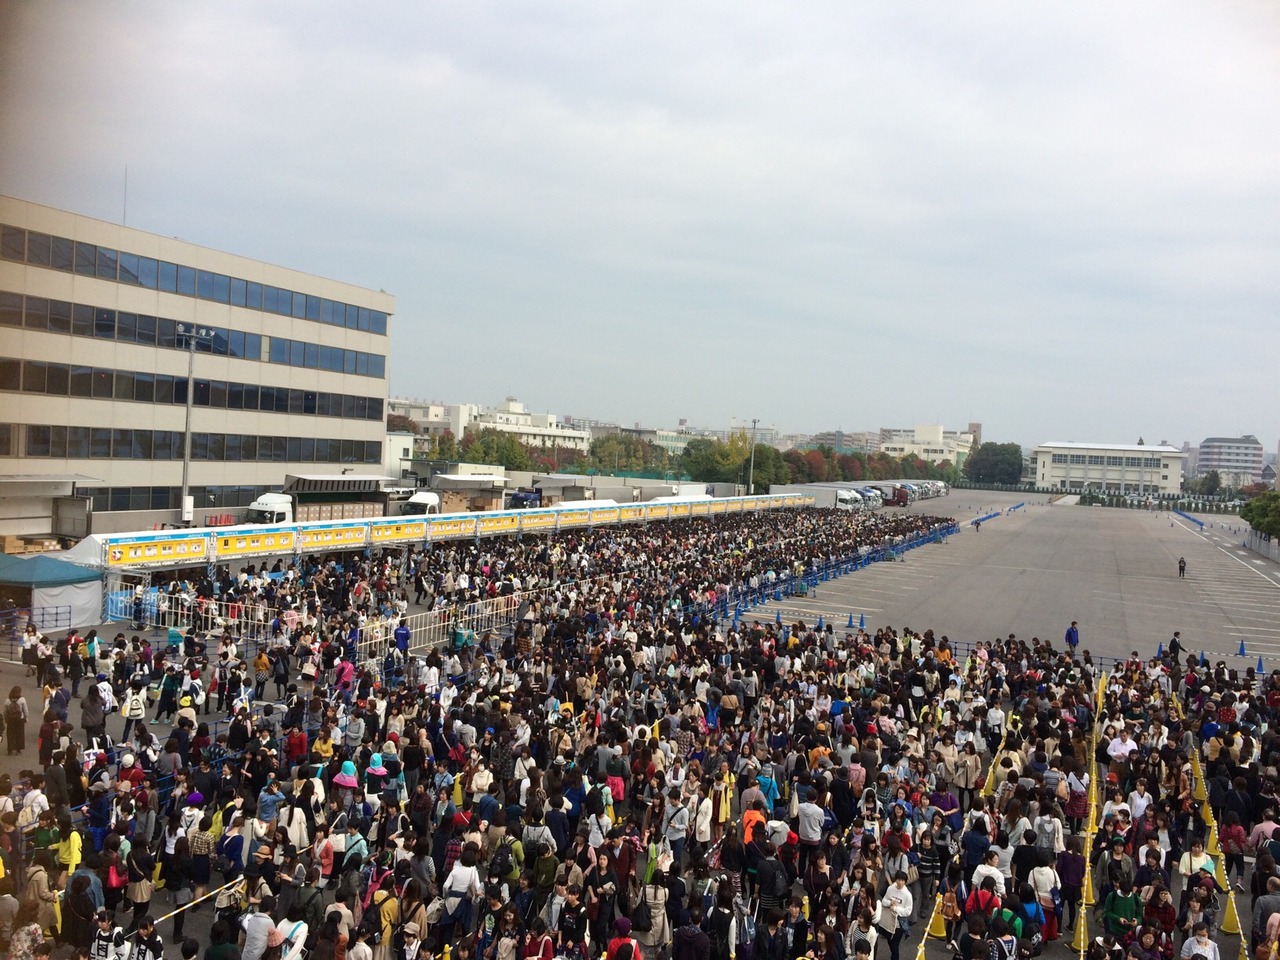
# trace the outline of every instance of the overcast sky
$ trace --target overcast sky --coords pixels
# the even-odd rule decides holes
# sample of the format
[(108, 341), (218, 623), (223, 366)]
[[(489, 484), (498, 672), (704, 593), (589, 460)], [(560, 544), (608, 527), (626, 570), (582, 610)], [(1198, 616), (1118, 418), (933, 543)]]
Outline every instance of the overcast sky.
[(1208, 435), (1255, 432), (1274, 453), (1280, 422), (1280, 4), (1036, 3), (809, 4), (542, 2), (535, 3), (135, 2), (53, 3), (9, 0), (0, 7), (0, 192), (118, 222), (127, 163), (129, 225), (394, 293), (391, 394), (491, 404), (512, 393), (534, 409), (651, 426), (722, 425), (755, 416), (788, 432), (982, 421), (987, 440), (1199, 441)]

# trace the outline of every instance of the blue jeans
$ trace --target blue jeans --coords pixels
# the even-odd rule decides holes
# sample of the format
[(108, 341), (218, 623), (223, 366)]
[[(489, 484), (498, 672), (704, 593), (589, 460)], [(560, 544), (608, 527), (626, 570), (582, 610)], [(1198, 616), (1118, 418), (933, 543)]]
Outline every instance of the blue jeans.
[(672, 852), (673, 864), (678, 867), (681, 861), (686, 841), (684, 836), (674, 839), (669, 838)]

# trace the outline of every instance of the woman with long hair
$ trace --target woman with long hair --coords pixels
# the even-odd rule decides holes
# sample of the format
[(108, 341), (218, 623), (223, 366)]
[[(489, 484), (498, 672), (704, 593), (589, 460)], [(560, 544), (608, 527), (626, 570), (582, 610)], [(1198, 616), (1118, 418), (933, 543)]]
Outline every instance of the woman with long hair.
[(607, 854), (601, 850), (595, 857), (583, 880), (585, 901), (590, 932), (593, 943), (602, 944), (606, 941), (615, 916), (619, 884), (618, 877)]

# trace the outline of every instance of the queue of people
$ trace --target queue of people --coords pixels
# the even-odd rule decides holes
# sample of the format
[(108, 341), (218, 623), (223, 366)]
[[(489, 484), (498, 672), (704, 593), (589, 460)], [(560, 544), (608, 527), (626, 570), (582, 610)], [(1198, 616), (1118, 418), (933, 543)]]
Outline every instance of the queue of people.
[[(804, 511), (439, 547), (401, 562), (313, 563), (276, 580), (245, 569), (219, 595), (272, 599), (264, 639), (223, 623), (220, 637), (191, 632), (173, 654), (104, 642), (111, 665), (81, 696), (83, 735), (53, 714), (37, 739), (42, 763), (20, 787), (0, 784), (0, 933), (9, 915), (11, 956), (49, 935), (105, 958), (126, 943), (152, 957), (188, 950), (184, 927), (194, 913), (214, 920), (205, 957), (276, 957), (298, 942), (323, 960), (429, 957), (448, 943), (461, 960), (572, 957), (789, 960), (898, 959), (902, 944), (940, 901), (952, 951), (968, 959), (1038, 952), (1078, 921), (1085, 870), (1094, 869), (1107, 932), (1097, 949), (1123, 953), (1197, 942), (1197, 923), (1214, 923), (1190, 880), (1201, 881), (1195, 810), (1181, 808), (1184, 760), (1196, 730), (1171, 719), (1172, 696), (1221, 681), (1141, 662), (1114, 675), (1098, 715), (1091, 658), (1014, 637), (978, 645), (962, 660), (946, 636), (883, 627), (873, 632), (715, 615), (718, 601), (830, 560), (946, 525), (942, 518)], [(435, 607), (505, 593), (515, 598), (512, 632), (420, 656), (393, 628), (371, 643), (366, 627), (409, 584)], [(1093, 849), (1108, 852), (1087, 865), (1079, 848), (1092, 776), (1118, 786)], [(222, 669), (239, 675), (225, 731), (204, 719)], [(1122, 864), (1158, 849), (1162, 874), (1127, 878)], [(251, 704), (273, 681), (276, 661), (287, 664), (277, 703)], [(1103, 724), (1106, 761), (1088, 750), (1095, 717)], [(56, 672), (42, 700), (47, 715), (66, 686)], [(111, 742), (104, 721), (118, 712), (131, 729)], [(173, 708), (143, 719), (167, 686)]]

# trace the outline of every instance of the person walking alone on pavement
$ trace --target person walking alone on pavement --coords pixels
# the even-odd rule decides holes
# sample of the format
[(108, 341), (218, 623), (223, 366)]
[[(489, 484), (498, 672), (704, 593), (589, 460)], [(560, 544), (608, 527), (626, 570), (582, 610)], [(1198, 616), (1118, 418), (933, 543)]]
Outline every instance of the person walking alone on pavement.
[(1185, 558), (1180, 557), (1178, 561), (1178, 572), (1179, 578), (1185, 578), (1186, 566)]
[(1073, 620), (1070, 626), (1065, 633), (1064, 639), (1070, 649), (1073, 656), (1079, 643), (1079, 639), (1078, 622)]

